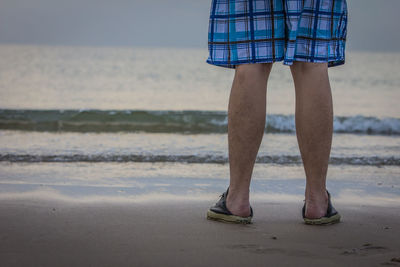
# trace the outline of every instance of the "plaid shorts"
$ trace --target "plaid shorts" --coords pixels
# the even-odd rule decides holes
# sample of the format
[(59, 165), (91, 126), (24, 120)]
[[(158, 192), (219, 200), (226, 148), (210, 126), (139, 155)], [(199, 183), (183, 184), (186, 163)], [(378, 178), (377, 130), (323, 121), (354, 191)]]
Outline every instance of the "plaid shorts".
[(345, 46), (347, 27), (347, 7), (346, 0), (212, 0), (209, 24), (208, 42), (209, 56), (206, 62), (214, 65), (232, 68), (239, 64), (254, 63), (269, 63), (283, 60), (284, 65), (292, 65), (293, 61), (314, 62), (328, 62), (328, 67), (344, 64), (345, 60)]

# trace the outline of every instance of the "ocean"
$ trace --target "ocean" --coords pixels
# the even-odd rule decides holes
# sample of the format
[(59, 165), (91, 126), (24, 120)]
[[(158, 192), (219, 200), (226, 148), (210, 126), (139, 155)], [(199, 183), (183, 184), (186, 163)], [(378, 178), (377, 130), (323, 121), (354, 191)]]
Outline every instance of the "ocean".
[[(142, 201), (184, 199), (208, 199), (214, 201), (227, 188), (229, 177), (227, 134), (227, 107), (234, 70), (207, 65), (207, 49), (196, 48), (75, 47), (69, 46), (0, 45), (0, 199), (21, 197), (38, 198), (45, 196), (71, 201)], [(400, 53), (350, 52), (346, 53), (346, 65), (329, 69), (334, 107), (334, 134), (328, 176), (328, 188), (337, 202), (382, 205), (400, 205), (400, 65)], [(268, 86), (266, 128), (254, 170), (251, 188), (253, 200), (280, 201), (297, 201), (303, 198), (305, 177), (295, 133), (294, 114), (294, 90), (289, 68), (280, 62), (274, 64)]]

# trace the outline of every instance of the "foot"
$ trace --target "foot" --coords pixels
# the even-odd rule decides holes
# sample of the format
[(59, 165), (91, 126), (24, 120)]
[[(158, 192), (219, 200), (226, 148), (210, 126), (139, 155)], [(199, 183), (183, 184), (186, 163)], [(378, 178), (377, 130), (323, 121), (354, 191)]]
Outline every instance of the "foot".
[(220, 221), (232, 223), (236, 223), (247, 224), (251, 223), (251, 220), (253, 216), (253, 211), (251, 207), (248, 209), (250, 209), (250, 213), (249, 215), (241, 216), (234, 214), (229, 210), (228, 209), (226, 203), (227, 203), (227, 199), (229, 188), (227, 191), (222, 194), (220, 200), (213, 206), (207, 211), (207, 219), (215, 220)]
[[(333, 206), (331, 201), (329, 192), (326, 190), (326, 194), (328, 197), (328, 204), (324, 215), (319, 215), (323, 213), (323, 205), (325, 197), (322, 193), (319, 201), (316, 201), (317, 197), (313, 196), (314, 198), (308, 197), (308, 203), (312, 203), (312, 207), (308, 209), (307, 203), (304, 203), (302, 210), (303, 219), (306, 224), (315, 225), (325, 225), (339, 223), (341, 219), (341, 216)], [(306, 208), (308, 213), (306, 215)]]
[(305, 213), (305, 217), (311, 219), (317, 219), (322, 217), (326, 215), (328, 206), (328, 195), (326, 191), (323, 191), (325, 192), (321, 194), (317, 193), (311, 194), (306, 195), (305, 205), (306, 207)]
[(251, 212), (250, 207), (249, 198), (248, 194), (242, 194), (236, 193), (234, 192), (230, 189), (227, 197), (226, 206), (229, 211), (233, 214), (237, 216), (243, 217), (247, 217), (250, 216)]

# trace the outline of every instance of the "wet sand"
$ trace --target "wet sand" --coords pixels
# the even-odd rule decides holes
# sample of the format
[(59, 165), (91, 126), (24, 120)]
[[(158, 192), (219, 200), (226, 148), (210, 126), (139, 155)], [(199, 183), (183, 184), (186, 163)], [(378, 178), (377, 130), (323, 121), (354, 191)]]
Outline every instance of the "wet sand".
[(214, 201), (182, 201), (142, 203), (74, 203), (51, 199), (45, 200), (12, 199), (0, 201), (0, 261), (2, 266), (340, 266), (378, 266), (387, 265), (400, 266), (400, 207), (391, 208), (355, 205), (351, 206), (335, 205), (344, 218), (341, 224), (327, 226), (309, 226), (303, 224), (300, 215), (301, 203), (286, 203), (254, 202), (253, 206), (255, 213), (254, 222), (250, 225), (235, 225), (205, 220), (205, 213), (208, 207)]

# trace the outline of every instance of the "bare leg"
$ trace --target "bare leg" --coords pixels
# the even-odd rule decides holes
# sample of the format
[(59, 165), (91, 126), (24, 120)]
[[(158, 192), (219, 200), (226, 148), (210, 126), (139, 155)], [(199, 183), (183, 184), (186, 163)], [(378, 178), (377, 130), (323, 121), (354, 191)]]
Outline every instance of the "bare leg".
[(295, 85), (296, 99), (296, 108), (295, 115), (297, 139), (303, 162), (306, 176), (306, 188), (305, 192), (306, 206), (306, 211), (305, 216), (310, 219), (322, 217), (326, 213), (328, 202), (328, 197), (326, 191), (326, 178), (331, 147), (333, 128), (333, 108), (331, 91), (326, 63), (312, 63), (296, 62), (291, 66), (291, 70)]
[(250, 214), (249, 193), (249, 187), (254, 165), (260, 144), (264, 133), (266, 113), (266, 92), (267, 82), (272, 66), (272, 64), (245, 64), (237, 66), (229, 99), (228, 114), (228, 136), (229, 150), (230, 180), (229, 193), (227, 199), (227, 208), (234, 214), (240, 216), (247, 216)]

